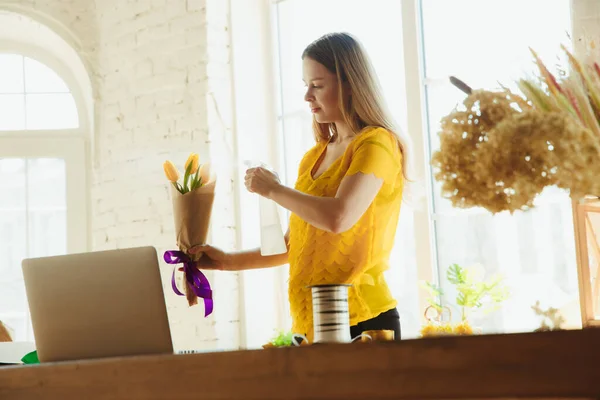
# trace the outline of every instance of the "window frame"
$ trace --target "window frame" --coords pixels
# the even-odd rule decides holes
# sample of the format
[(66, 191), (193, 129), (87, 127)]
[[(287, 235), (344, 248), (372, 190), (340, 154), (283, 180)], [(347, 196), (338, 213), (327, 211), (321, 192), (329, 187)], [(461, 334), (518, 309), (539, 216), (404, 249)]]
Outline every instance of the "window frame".
[[(592, 278), (590, 270), (590, 251), (595, 252), (590, 248), (589, 241), (596, 241), (596, 246), (600, 245), (598, 241), (597, 234), (588, 224), (588, 214), (600, 213), (600, 202), (598, 198), (585, 198), (587, 199), (572, 200), (573, 222), (575, 234), (579, 292), (579, 302), (582, 324), (583, 327), (600, 327), (600, 319), (598, 305), (600, 298), (594, 298), (594, 291), (592, 288)], [(600, 261), (597, 256), (595, 257), (597, 272), (600, 271)], [(597, 274), (596, 281), (600, 278)], [(600, 296), (597, 291), (596, 296)]]
[(75, 128), (48, 130), (41, 129), (10, 131), (0, 131), (0, 137), (11, 137), (15, 135), (24, 136), (32, 136), (43, 135), (47, 137), (53, 136), (57, 137), (72, 136), (80, 136), (84, 138), (90, 138), (90, 120), (83, 93), (77, 81), (66, 65), (57, 58), (51, 54), (37, 46), (26, 43), (16, 41), (0, 39), (0, 53), (9, 53), (19, 55), (36, 60), (54, 71), (65, 83), (69, 89), (74, 99), (79, 118), (79, 126)]
[[(412, 141), (413, 149), (413, 163), (416, 176), (424, 185), (424, 192), (426, 207), (414, 210), (414, 220), (415, 248), (417, 264), (417, 276), (419, 281), (438, 282), (437, 254), (435, 242), (435, 231), (433, 205), (433, 189), (432, 172), (428, 162), (430, 150), (428, 136), (429, 124), (428, 120), (425, 69), (421, 6), (420, 0), (402, 0), (403, 48), (404, 52), (407, 107), (407, 119), (408, 133)], [(428, 304), (426, 291), (419, 289), (418, 303), (421, 310)]]
[[(66, 84), (75, 102), (79, 120), (78, 128), (13, 130), (0, 131), (0, 158), (60, 158), (65, 160), (67, 216), (67, 253), (79, 253), (89, 251), (91, 247), (90, 220), (90, 202), (91, 164), (90, 151), (92, 139), (91, 110), (86, 102), (82, 88), (69, 67), (48, 51), (32, 44), (0, 38), (0, 53), (14, 54), (33, 59), (53, 70)], [(33, 341), (33, 337), (30, 337), (31, 325), (29, 313), (15, 312), (0, 313), (0, 318), (25, 318), (27, 339)]]
[[(91, 247), (91, 238), (90, 229), (91, 225), (90, 204), (91, 165), (92, 131), (91, 111), (86, 103), (82, 88), (72, 71), (66, 64), (48, 51), (32, 44), (13, 40), (0, 39), (0, 53), (9, 53), (16, 54), (36, 60), (54, 71), (65, 83), (74, 99), (79, 119), (79, 126), (75, 128), (45, 130), (41, 129), (9, 131), (0, 131), (0, 148), (10, 145), (14, 139), (24, 140), (26, 139), (33, 140), (31, 149), (35, 149), (38, 143), (44, 143), (41, 147), (48, 150), (48, 154), (57, 154), (52, 150), (56, 150), (54, 143), (59, 142), (64, 143), (68, 149), (70, 140), (77, 144), (79, 156), (77, 161), (82, 166), (81, 175), (78, 179), (83, 186), (85, 198), (80, 199), (80, 204), (83, 208), (78, 211), (78, 217), (81, 228), (72, 227), (78, 231), (79, 240), (72, 245), (73, 251), (89, 251)], [(44, 154), (42, 151), (36, 154)]]
[(65, 160), (65, 169), (67, 184), (66, 192), (67, 210), (67, 253), (74, 253), (87, 251), (87, 222), (85, 217), (87, 213), (86, 200), (86, 192), (81, 190), (81, 186), (86, 187), (86, 170), (80, 167), (85, 164), (85, 144), (82, 138), (55, 137), (49, 140), (39, 135), (26, 137), (6, 137), (0, 138), (0, 159), (5, 158), (60, 158)]

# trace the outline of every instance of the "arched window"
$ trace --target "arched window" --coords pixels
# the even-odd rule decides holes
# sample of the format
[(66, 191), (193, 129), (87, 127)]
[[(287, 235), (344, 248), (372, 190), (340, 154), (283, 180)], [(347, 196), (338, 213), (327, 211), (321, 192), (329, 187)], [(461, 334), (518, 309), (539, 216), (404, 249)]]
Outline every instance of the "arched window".
[[(21, 267), (24, 258), (88, 251), (88, 186), (87, 181), (89, 142), (89, 102), (83, 93), (90, 93), (90, 87), (79, 87), (80, 77), (75, 74), (84, 69), (81, 65), (70, 65), (73, 59), (61, 59), (55, 55), (65, 55), (64, 47), (55, 51), (44, 44), (47, 38), (42, 38), (39, 43), (19, 43), (18, 38), (4, 41), (0, 34), (0, 255), (0, 320), (11, 329), (14, 341), (34, 341)], [(51, 32), (48, 28), (40, 24), (39, 31)], [(69, 45), (54, 34), (65, 48)], [(18, 17), (30, 25), (34, 22)]]
[(65, 82), (49, 67), (31, 58), (18, 54), (0, 54), (0, 110), (0, 131), (35, 130), (73, 129), (79, 127), (79, 121), (77, 109), (74, 98)]

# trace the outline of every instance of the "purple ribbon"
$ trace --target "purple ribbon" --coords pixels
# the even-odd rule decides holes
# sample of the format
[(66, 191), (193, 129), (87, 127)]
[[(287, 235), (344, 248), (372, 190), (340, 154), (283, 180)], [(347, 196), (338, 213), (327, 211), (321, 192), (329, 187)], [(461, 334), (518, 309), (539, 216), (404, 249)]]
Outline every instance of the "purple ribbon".
[[(213, 306), (212, 291), (208, 280), (202, 272), (196, 268), (195, 263), (188, 255), (181, 251), (172, 250), (164, 252), (164, 260), (169, 264), (184, 264), (184, 271), (186, 278), (188, 287), (195, 293), (198, 298), (203, 298), (205, 309), (205, 317), (211, 314), (213, 310)], [(178, 289), (175, 279), (175, 272), (177, 268), (174, 268), (172, 276), (172, 288), (177, 295), (183, 296), (186, 295)]]

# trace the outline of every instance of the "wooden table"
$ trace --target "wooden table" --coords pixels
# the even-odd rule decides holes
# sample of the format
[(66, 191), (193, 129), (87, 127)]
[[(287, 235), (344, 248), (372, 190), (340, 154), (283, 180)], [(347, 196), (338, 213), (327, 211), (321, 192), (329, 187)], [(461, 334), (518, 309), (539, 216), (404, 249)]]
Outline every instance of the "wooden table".
[(85, 400), (176, 399), (337, 399), (354, 400), (403, 399), (442, 399), (541, 398), (600, 399), (600, 329), (575, 331), (408, 340), (397, 343), (318, 345), (294, 348), (181, 355), (131, 357), (0, 368), (0, 400), (35, 399), (81, 399)]

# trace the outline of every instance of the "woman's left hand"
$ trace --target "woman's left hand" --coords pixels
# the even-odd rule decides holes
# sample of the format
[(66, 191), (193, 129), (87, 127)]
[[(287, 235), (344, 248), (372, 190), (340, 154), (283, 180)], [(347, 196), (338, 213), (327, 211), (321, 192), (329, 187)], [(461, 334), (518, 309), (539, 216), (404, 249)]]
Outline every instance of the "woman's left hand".
[(248, 191), (252, 193), (256, 193), (269, 199), (275, 189), (281, 185), (279, 178), (276, 174), (262, 167), (257, 167), (255, 168), (251, 168), (246, 171), (245, 180), (245, 185)]

